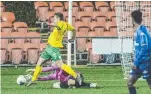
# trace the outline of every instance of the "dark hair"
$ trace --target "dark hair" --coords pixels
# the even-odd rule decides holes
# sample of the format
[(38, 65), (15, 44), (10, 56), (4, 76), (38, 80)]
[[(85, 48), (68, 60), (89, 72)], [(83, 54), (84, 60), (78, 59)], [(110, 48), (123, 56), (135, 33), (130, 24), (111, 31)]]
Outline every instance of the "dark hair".
[(131, 15), (133, 19), (136, 23), (141, 24), (142, 20), (142, 12), (140, 10), (136, 10), (132, 12)]
[(62, 22), (64, 19), (64, 17), (62, 13), (58, 12), (54, 14), (55, 16), (59, 17)]

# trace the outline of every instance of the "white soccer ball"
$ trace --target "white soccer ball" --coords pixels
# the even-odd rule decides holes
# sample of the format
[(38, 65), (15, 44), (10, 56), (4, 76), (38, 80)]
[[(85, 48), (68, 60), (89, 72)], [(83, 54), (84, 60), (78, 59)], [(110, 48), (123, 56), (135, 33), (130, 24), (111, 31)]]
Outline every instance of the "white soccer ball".
[(22, 85), (26, 83), (26, 79), (25, 79), (24, 75), (20, 75), (17, 79), (17, 84)]
[(31, 82), (32, 76), (33, 75), (28, 74), (26, 75), (20, 75), (17, 79), (17, 84), (22, 85), (29, 82), (30, 80)]

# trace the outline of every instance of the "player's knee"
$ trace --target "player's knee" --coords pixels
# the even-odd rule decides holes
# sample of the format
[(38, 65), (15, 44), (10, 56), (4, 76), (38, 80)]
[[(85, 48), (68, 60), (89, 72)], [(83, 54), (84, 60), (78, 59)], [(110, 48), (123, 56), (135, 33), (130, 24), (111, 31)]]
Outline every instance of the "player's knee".
[(55, 61), (55, 63), (60, 69), (62, 67), (64, 63), (63, 62), (62, 60), (57, 60), (59, 61)]
[(55, 63), (60, 69), (63, 64), (62, 60), (57, 60), (59, 61), (55, 61)]
[(41, 66), (46, 60), (40, 57), (38, 60), (37, 65), (40, 65)]
[(128, 87), (133, 87), (133, 83), (130, 81), (128, 81), (127, 84)]

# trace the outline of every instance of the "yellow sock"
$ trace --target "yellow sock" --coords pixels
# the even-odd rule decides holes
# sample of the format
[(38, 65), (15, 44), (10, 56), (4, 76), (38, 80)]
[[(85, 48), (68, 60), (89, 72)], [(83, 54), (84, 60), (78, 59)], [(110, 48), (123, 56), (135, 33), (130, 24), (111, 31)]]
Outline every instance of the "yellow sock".
[(75, 78), (77, 77), (77, 75), (75, 71), (69, 66), (65, 64), (64, 63), (61, 67), (62, 71), (63, 70)]
[(36, 68), (32, 77), (32, 81), (36, 81), (38, 77), (38, 76), (41, 72), (42, 71), (42, 67), (38, 65), (37, 67), (36, 65)]

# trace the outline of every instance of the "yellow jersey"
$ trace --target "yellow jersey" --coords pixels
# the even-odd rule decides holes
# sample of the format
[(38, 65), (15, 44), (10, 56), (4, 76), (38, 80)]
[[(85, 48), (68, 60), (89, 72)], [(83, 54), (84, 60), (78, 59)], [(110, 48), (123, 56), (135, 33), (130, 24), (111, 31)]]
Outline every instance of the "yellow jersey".
[(69, 24), (68, 23), (63, 21), (59, 21), (57, 24), (57, 26), (60, 28), (54, 27), (53, 32), (51, 32), (50, 36), (48, 38), (48, 44), (52, 46), (53, 47), (62, 48), (63, 47), (62, 42), (63, 38), (65, 35), (67, 31), (73, 31), (74, 29), (74, 27)]

